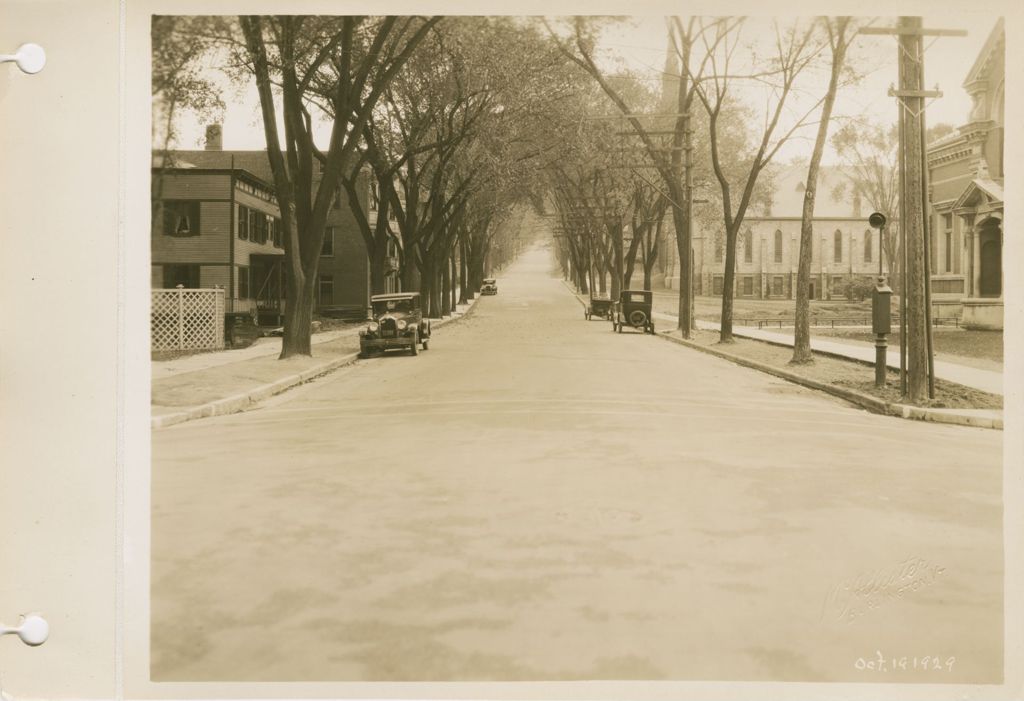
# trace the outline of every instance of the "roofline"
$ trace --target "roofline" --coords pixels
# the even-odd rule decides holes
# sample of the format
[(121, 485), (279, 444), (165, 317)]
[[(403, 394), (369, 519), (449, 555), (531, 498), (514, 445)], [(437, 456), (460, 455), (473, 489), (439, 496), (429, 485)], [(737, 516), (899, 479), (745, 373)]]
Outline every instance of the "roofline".
[(189, 167), (166, 167), (152, 166), (151, 172), (168, 173), (179, 175), (203, 174), (226, 175), (242, 175), (251, 180), (264, 187), (276, 195), (274, 186), (246, 169), (240, 168), (211, 168), (199, 166)]
[(1005, 34), (1004, 17), (1000, 16), (997, 20), (971, 68), (965, 77), (961, 87), (965, 87), (977, 80), (976, 74), (982, 70), (997, 42), (998, 37)]

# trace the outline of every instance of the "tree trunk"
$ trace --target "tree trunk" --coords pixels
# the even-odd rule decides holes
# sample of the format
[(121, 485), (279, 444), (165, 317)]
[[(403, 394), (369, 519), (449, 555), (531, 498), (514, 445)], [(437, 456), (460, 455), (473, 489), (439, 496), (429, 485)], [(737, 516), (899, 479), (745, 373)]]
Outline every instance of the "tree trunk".
[[(845, 32), (848, 18), (840, 18), (836, 29), (837, 35), (833, 40), (832, 60), (830, 81), (823, 105), (813, 150), (809, 165), (802, 211), (795, 308), (794, 351), (790, 364), (808, 364), (814, 361), (810, 345), (810, 316), (809, 289), (813, 239), (813, 221), (819, 170), (828, 131), (831, 116), (837, 93), (838, 83), (845, 59), (846, 43)], [(824, 249), (820, 254), (825, 255)], [(825, 22), (832, 21), (826, 18)]]
[(459, 304), (467, 304), (472, 298), (469, 290), (468, 279), (468, 246), (463, 240), (460, 244), (459, 266), (460, 264), (459, 287)]
[[(683, 206), (672, 205), (673, 220), (676, 236), (678, 259), (679, 283), (678, 314), (680, 332), (682, 337), (688, 339), (692, 336), (693, 323), (692, 314), (692, 292), (691, 267), (692, 236), (689, 214)], [(679, 203), (686, 198), (680, 187), (673, 185), (670, 189), (670, 194), (674, 203)]]
[(738, 236), (737, 226), (733, 226), (726, 231), (725, 265), (722, 296), (719, 343), (734, 343), (732, 328), (732, 322), (735, 285), (736, 255), (736, 243)]
[(450, 307), (453, 313), (456, 310), (458, 302), (459, 282), (459, 267), (454, 248), (449, 258), (451, 273), (451, 279), (452, 281), (450, 295)]
[(282, 341), (282, 349), (279, 359), (283, 359), (297, 355), (311, 355), (311, 331), (315, 276), (309, 277), (293, 272), (285, 277), (287, 292), (285, 318)]
[(371, 253), (370, 260), (371, 294), (376, 295), (386, 293), (386, 281), (385, 266), (387, 245), (377, 245)]
[(403, 264), (401, 272), (402, 292), (413, 292), (420, 291), (420, 286), (421, 276), (419, 267), (413, 257), (412, 252), (407, 252)]
[(652, 277), (653, 269), (657, 260), (657, 256), (648, 256), (648, 259), (643, 262), (644, 276), (643, 289), (649, 292), (652, 288)]
[(442, 266), (439, 314), (441, 317), (448, 316), (451, 312), (451, 293), (452, 287), (451, 268), (449, 259), (446, 256)]

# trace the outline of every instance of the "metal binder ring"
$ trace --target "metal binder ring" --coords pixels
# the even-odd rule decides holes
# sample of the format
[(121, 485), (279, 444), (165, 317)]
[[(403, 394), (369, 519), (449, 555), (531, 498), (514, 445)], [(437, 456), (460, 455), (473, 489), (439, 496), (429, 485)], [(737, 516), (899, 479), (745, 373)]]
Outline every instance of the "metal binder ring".
[(20, 46), (17, 50), (15, 54), (0, 55), (0, 62), (15, 62), (24, 73), (31, 74), (35, 74), (42, 70), (46, 62), (46, 57), (45, 52), (41, 46), (33, 43), (27, 43)]

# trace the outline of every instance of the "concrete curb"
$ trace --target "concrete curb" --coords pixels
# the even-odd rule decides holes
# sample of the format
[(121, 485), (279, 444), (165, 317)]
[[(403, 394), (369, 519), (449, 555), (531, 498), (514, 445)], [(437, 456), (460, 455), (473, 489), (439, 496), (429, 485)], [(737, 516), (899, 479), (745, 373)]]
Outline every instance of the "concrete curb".
[[(309, 382), (356, 361), (359, 357), (359, 352), (354, 352), (313, 367), (300, 373), (291, 375), (245, 392), (197, 406), (178, 412), (151, 417), (151, 429), (163, 428), (201, 418), (238, 413), (270, 397), (281, 393), (301, 384)], [(469, 303), (469, 307), (459, 315), (431, 321), (431, 327), (436, 328), (469, 316), (474, 311), (479, 295)]]
[(978, 416), (947, 410), (938, 410), (890, 402), (853, 390), (824, 383), (766, 364), (692, 342), (663, 331), (656, 334), (665, 340), (724, 359), (739, 365), (760, 371), (808, 388), (818, 390), (838, 397), (850, 403), (875, 413), (907, 419), (1002, 430), (1004, 421), (1000, 418)]
[[(671, 342), (730, 361), (739, 365), (767, 373), (805, 387), (828, 393), (874, 413), (908, 419), (992, 429), (1003, 430), (1003, 419), (959, 413), (954, 410), (938, 410), (890, 402), (856, 391), (816, 381), (776, 367), (748, 359), (717, 349), (705, 346), (674, 336), (670, 332), (660, 331), (656, 335)], [(820, 354), (848, 361), (871, 365), (857, 359), (827, 352), (813, 351)], [(572, 295), (586, 308), (587, 302), (563, 279), (563, 283)], [(783, 345), (770, 341), (744, 336), (748, 340), (776, 345)]]

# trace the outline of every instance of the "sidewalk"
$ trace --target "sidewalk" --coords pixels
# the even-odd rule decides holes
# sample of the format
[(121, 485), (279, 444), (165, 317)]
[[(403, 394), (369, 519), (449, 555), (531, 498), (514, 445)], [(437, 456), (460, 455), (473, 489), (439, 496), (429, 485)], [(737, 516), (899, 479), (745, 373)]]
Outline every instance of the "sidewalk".
[[(169, 360), (153, 361), (151, 376), (154, 381), (181, 374), (238, 362), (253, 358), (280, 355), (283, 340), (279, 337), (264, 337), (257, 339), (250, 347), (195, 354)], [(350, 328), (317, 333), (312, 336), (311, 343), (316, 346), (345, 337), (358, 338), (358, 332), (362, 324)]]
[[(314, 356), (298, 356), (283, 360), (278, 359), (281, 347), (281, 338), (265, 338), (247, 348), (199, 354), (168, 361), (154, 361), (152, 365), (151, 428), (159, 428), (198, 418), (239, 412), (260, 401), (355, 361), (359, 354), (358, 325), (352, 328), (315, 334), (312, 339)], [(444, 318), (431, 320), (432, 329), (437, 329), (470, 313), (476, 302), (477, 298), (467, 305), (459, 305), (455, 314)]]
[[(1003, 373), (975, 368), (959, 364), (937, 360), (934, 364), (937, 378), (994, 394), (1003, 395)], [(873, 364), (875, 360), (875, 348), (868, 346), (862, 346), (811, 337), (811, 347), (813, 351), (841, 357), (849, 358)], [(763, 341), (787, 347), (793, 347), (793, 339), (792, 335), (739, 326), (733, 326), (734, 335)], [(899, 349), (890, 347), (886, 360), (889, 367), (899, 369), (900, 365)], [(717, 331), (721, 328), (718, 322), (697, 320), (698, 328)], [(678, 323), (678, 316), (661, 313), (654, 313), (655, 318)]]

